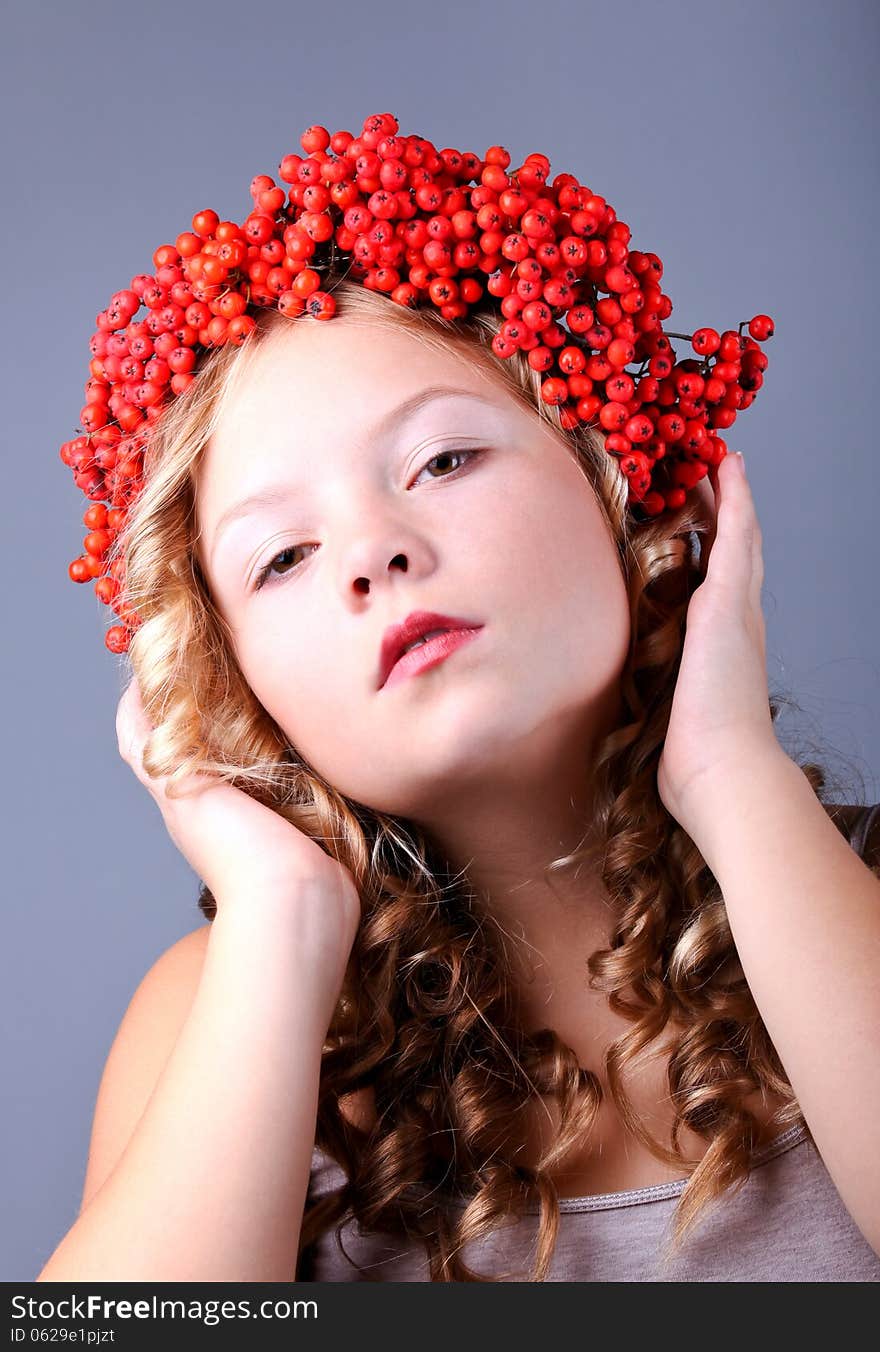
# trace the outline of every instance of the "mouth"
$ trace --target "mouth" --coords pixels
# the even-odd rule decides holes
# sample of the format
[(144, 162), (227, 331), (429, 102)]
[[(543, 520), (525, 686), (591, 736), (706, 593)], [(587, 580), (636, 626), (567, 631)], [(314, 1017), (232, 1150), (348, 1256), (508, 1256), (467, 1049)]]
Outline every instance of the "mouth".
[(482, 630), (480, 626), (429, 632), (400, 655), (391, 667), (381, 687), (386, 689), (403, 681), (409, 677), (438, 665), (460, 647), (476, 638)]

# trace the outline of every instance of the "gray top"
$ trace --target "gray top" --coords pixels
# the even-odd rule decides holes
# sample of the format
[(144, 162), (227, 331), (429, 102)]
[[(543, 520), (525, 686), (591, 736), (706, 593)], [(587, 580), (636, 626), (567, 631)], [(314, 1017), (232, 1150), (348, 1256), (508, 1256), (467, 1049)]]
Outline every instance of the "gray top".
[[(628, 1191), (561, 1200), (559, 1233), (547, 1280), (567, 1282), (698, 1281), (880, 1282), (880, 1261), (848, 1213), (806, 1128), (796, 1124), (754, 1153), (752, 1171), (740, 1191), (704, 1214), (679, 1254), (663, 1270), (661, 1258), (676, 1200), (685, 1187), (686, 1179)], [(304, 1255), (297, 1279), (307, 1281), (430, 1281), (424, 1248), (377, 1234), (362, 1235), (349, 1216), (341, 1233), (348, 1259), (339, 1246), (333, 1226)], [(473, 1270), (515, 1281), (529, 1281), (539, 1216), (536, 1206), (518, 1221), (464, 1247), (462, 1257)], [(346, 1181), (340, 1165), (315, 1148), (308, 1197), (310, 1202)]]
[[(686, 1179), (634, 1190), (561, 1200), (559, 1232), (547, 1279), (551, 1281), (711, 1281), (880, 1282), (880, 1262), (847, 1211), (805, 1127), (795, 1125), (754, 1153), (751, 1172), (741, 1189), (704, 1214), (677, 1257), (663, 1267), (663, 1250), (671, 1235), (670, 1221)], [(427, 1262), (423, 1248), (377, 1234), (362, 1235), (350, 1217), (342, 1228), (343, 1251), (332, 1227), (303, 1256), (297, 1276), (304, 1281), (428, 1281)], [(473, 1270), (509, 1280), (526, 1280), (533, 1264), (538, 1215), (536, 1206), (516, 1223), (464, 1246), (462, 1257)], [(880, 804), (845, 808), (851, 846), (865, 860), (868, 839), (880, 817)], [(333, 1160), (316, 1148), (313, 1153), (308, 1202), (343, 1184), (346, 1174)], [(875, 845), (870, 863), (880, 859)]]

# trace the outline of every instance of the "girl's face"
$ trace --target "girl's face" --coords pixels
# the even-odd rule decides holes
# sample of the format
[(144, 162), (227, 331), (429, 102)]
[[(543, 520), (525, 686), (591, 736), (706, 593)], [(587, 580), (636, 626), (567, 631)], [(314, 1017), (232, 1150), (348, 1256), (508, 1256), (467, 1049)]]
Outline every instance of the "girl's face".
[[(488, 792), (541, 781), (561, 758), (581, 757), (614, 706), (630, 635), (628, 601), (618, 555), (598, 501), (563, 438), (517, 402), (503, 384), (466, 359), (424, 346), (409, 333), (379, 328), (339, 315), (329, 322), (293, 323), (270, 334), (231, 393), (205, 454), (198, 486), (199, 556), (215, 602), (230, 628), (241, 670), (259, 700), (301, 756), (342, 793), (378, 811), (419, 820)], [(418, 609), (477, 621), (482, 631), (439, 664), (379, 689), (380, 650), (385, 629)], [(270, 489), (275, 497), (228, 518), (241, 501)], [(443, 386), (406, 413), (401, 407)]]

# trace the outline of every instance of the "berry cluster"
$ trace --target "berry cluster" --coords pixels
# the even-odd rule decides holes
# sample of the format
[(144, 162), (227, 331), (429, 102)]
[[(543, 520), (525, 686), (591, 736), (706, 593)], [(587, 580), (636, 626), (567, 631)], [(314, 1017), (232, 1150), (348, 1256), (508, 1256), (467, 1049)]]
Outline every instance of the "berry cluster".
[[(759, 390), (768, 359), (758, 345), (774, 334), (773, 320), (762, 313), (736, 331), (701, 328), (692, 335), (663, 333), (673, 304), (660, 288), (663, 265), (657, 254), (629, 250), (630, 230), (606, 201), (566, 173), (549, 183), (550, 161), (532, 152), (519, 169), (509, 172), (510, 156), (500, 145), (488, 148), (484, 159), (398, 132), (398, 120), (387, 112), (366, 118), (360, 137), (312, 125), (299, 139), (305, 154), (287, 154), (278, 167), (287, 192), (268, 175), (256, 175), (250, 186), (253, 208), (241, 225), (203, 209), (192, 218), (192, 227), (153, 253), (154, 273), (135, 276), (97, 317), (78, 436), (62, 445), (60, 455), (88, 499), (82, 555), (69, 564), (69, 577), (77, 583), (95, 579), (95, 592), (120, 618), (104, 635), (109, 651), (125, 653), (140, 619), (125, 599), (123, 558), (107, 559), (143, 482), (144, 454), (151, 428), (172, 399), (190, 388), (202, 353), (230, 343), (242, 345), (255, 327), (254, 310), (273, 305), (287, 315), (331, 319), (337, 305), (321, 279), (342, 260), (348, 276), (408, 307), (431, 304), (447, 319), (463, 319), (477, 304), (492, 305), (505, 317), (491, 345), (500, 360), (522, 351), (533, 369), (543, 374), (541, 398), (558, 409), (564, 429), (597, 424), (628, 482), (629, 504), (639, 520), (682, 506), (687, 493), (728, 451), (718, 432), (730, 426)], [(686, 338), (698, 357), (676, 361), (669, 338)]]

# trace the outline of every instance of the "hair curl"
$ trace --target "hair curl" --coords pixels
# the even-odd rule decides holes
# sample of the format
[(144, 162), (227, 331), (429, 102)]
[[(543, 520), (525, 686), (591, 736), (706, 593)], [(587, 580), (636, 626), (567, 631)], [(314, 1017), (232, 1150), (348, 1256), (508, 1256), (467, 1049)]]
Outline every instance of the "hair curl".
[[(326, 1230), (353, 1215), (363, 1228), (423, 1243), (432, 1281), (501, 1279), (468, 1268), (461, 1248), (538, 1203), (537, 1258), (530, 1280), (546, 1279), (561, 1215), (549, 1167), (589, 1138), (604, 1093), (599, 1079), (549, 1027), (527, 1035), (520, 1026), (507, 952), (464, 873), (454, 875), (418, 826), (349, 801), (299, 756), (245, 682), (196, 555), (196, 482), (205, 446), (229, 395), (265, 335), (287, 320), (273, 308), (263, 311), (246, 346), (209, 353), (197, 380), (165, 413), (147, 450), (144, 486), (117, 545), (125, 560), (125, 586), (142, 621), (128, 652), (154, 730), (145, 749), (145, 768), (174, 782), (197, 770), (217, 774), (277, 811), (349, 868), (362, 896), (362, 919), (323, 1051), (315, 1141), (344, 1168), (347, 1183), (305, 1210), (299, 1256)], [(339, 314), (407, 330), (419, 340), (466, 356), (508, 384), (512, 396), (566, 439), (603, 507), (628, 588), (632, 638), (622, 678), (624, 717), (595, 753), (593, 842), (548, 867), (564, 870), (595, 857), (614, 908), (611, 944), (589, 959), (590, 982), (633, 1026), (607, 1049), (604, 1070), (623, 1125), (657, 1158), (689, 1176), (673, 1217), (672, 1251), (678, 1250), (708, 1206), (745, 1184), (757, 1138), (757, 1121), (744, 1104), (756, 1089), (785, 1103), (774, 1119), (780, 1128), (806, 1122), (743, 975), (719, 887), (696, 845), (663, 807), (655, 784), (680, 660), (688, 601), (700, 578), (698, 546), (709, 519), (694, 499), (670, 516), (635, 525), (627, 511), (627, 482), (595, 429), (562, 430), (556, 411), (540, 399), (540, 377), (521, 354), (502, 364), (488, 346), (501, 320), (489, 304), (460, 321), (447, 321), (431, 308), (408, 310), (342, 276), (332, 282)], [(627, 1096), (622, 1075), (666, 1030), (672, 1030), (667, 1085), (676, 1110), (671, 1149), (648, 1133)], [(558, 1103), (558, 1133), (532, 1170), (516, 1161), (522, 1144), (509, 1126), (536, 1095)], [(342, 1115), (340, 1100), (367, 1087), (375, 1096), (376, 1122), (364, 1129)], [(696, 1167), (677, 1145), (684, 1124), (709, 1146)], [(811, 761), (800, 766), (820, 801), (827, 799), (824, 769)], [(213, 920), (216, 902), (203, 884), (198, 905)], [(785, 700), (769, 700), (774, 722)]]

